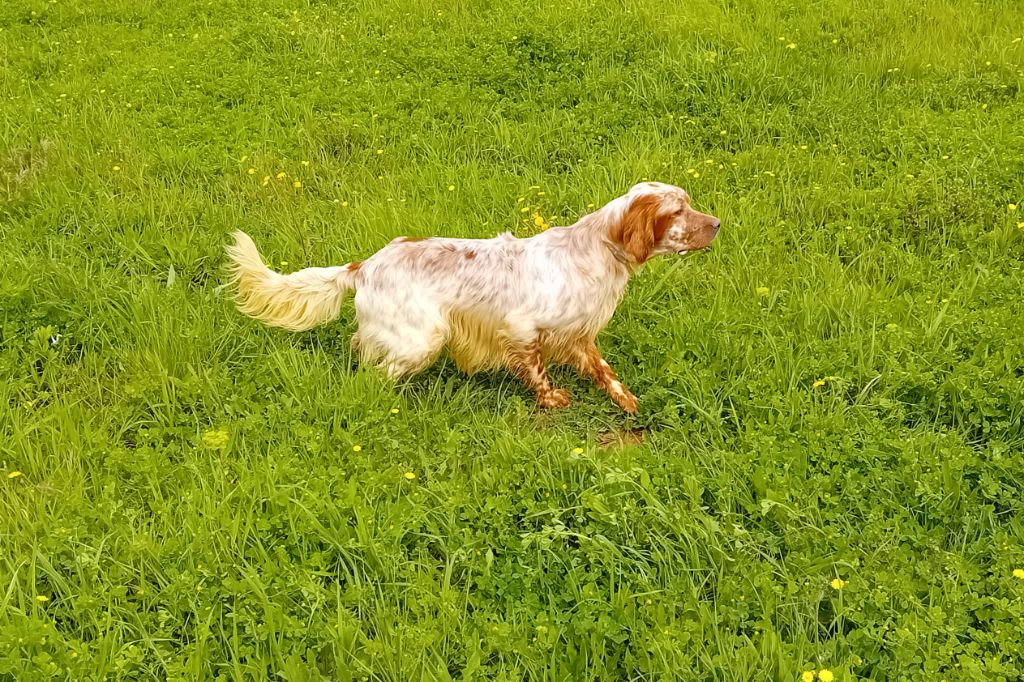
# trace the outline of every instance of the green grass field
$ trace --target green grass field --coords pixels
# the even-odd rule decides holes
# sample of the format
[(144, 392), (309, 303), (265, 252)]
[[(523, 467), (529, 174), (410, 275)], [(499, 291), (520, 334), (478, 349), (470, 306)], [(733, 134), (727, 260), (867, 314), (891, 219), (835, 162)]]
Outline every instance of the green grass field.
[[(1024, 7), (1017, 0), (892, 2), (847, 0), (456, 2), (9, 0), (0, 7), (0, 680), (815, 680), (1024, 680)], [(575, 396), (569, 410), (542, 413), (519, 383), (502, 373), (464, 377), (447, 361), (398, 386), (357, 365), (350, 351), (351, 301), (338, 323), (297, 335), (263, 327), (235, 312), (226, 291), (223, 248), (232, 229), (248, 230), (272, 265), (285, 271), (364, 258), (397, 235), (532, 235), (540, 222), (566, 224), (646, 178), (682, 185), (724, 225), (713, 251), (653, 262), (637, 277), (599, 344), (642, 405), (634, 418), (566, 369), (554, 374)]]

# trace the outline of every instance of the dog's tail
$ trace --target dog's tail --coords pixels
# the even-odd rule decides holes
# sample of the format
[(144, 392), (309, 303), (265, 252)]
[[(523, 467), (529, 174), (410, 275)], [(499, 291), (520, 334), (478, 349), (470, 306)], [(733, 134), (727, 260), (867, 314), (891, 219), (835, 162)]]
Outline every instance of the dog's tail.
[(336, 267), (314, 267), (283, 275), (269, 269), (262, 260), (252, 239), (244, 232), (238, 231), (234, 233), (234, 243), (226, 247), (226, 252), (232, 263), (232, 281), (236, 305), (241, 312), (267, 324), (295, 331), (304, 331), (337, 318), (345, 293), (356, 286), (359, 264), (355, 263)]

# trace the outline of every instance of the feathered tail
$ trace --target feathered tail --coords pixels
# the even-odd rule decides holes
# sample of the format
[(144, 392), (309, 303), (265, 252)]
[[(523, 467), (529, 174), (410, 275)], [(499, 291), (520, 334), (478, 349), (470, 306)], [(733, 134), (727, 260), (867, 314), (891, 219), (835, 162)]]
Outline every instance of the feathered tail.
[(345, 292), (355, 288), (358, 267), (345, 266), (308, 268), (286, 275), (272, 271), (263, 262), (252, 239), (245, 232), (237, 231), (233, 236), (236, 242), (226, 247), (226, 252), (232, 263), (232, 283), (235, 289), (235, 302), (240, 311), (267, 324), (295, 331), (304, 331), (337, 318)]

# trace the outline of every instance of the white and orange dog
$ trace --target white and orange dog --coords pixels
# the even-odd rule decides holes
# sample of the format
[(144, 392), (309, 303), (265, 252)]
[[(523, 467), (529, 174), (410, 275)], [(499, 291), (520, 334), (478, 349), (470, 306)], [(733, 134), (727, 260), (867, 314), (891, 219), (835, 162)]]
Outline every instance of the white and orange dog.
[(610, 320), (631, 276), (651, 256), (674, 253), (683, 254), (708, 247), (719, 231), (719, 219), (692, 209), (685, 190), (661, 183), (643, 183), (568, 227), (551, 228), (533, 237), (520, 239), (506, 233), (492, 239), (398, 238), (364, 261), (333, 267), (308, 268), (284, 276), (267, 268), (249, 236), (239, 231), (227, 252), (232, 262), (238, 309), (268, 324), (299, 332), (337, 318), (345, 292), (353, 288), (358, 331), (352, 341), (364, 363), (376, 363), (395, 379), (429, 367), (445, 346), (459, 367), (467, 372), (506, 367), (534, 390), (541, 407), (565, 407), (571, 402), (568, 392), (552, 385), (544, 367), (549, 362), (570, 364), (592, 379), (629, 413), (637, 411), (637, 399), (618, 379), (595, 345), (595, 337)]

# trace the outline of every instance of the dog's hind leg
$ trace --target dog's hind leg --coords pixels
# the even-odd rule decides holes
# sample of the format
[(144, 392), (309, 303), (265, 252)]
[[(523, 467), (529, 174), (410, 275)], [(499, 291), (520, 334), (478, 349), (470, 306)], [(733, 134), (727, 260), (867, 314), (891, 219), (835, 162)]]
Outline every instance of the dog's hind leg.
[(543, 352), (542, 339), (538, 336), (529, 341), (517, 341), (507, 336), (504, 340), (506, 365), (529, 388), (534, 389), (539, 406), (547, 408), (558, 408), (567, 407), (572, 400), (568, 391), (553, 386), (547, 374)]
[(397, 379), (420, 372), (434, 362), (448, 338), (448, 330), (444, 319), (438, 310), (410, 301), (399, 309), (376, 308), (365, 304), (356, 293), (356, 315), (359, 328), (353, 339), (353, 345), (358, 351), (362, 363), (378, 365), (392, 379)]
[(409, 329), (398, 331), (385, 327), (362, 327), (353, 342), (362, 363), (375, 365), (383, 370), (390, 379), (399, 379), (417, 373), (425, 369), (435, 361), (444, 345), (446, 338), (443, 328), (414, 331)]

